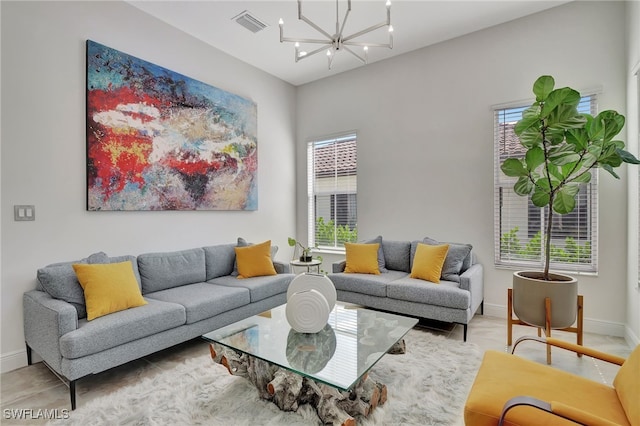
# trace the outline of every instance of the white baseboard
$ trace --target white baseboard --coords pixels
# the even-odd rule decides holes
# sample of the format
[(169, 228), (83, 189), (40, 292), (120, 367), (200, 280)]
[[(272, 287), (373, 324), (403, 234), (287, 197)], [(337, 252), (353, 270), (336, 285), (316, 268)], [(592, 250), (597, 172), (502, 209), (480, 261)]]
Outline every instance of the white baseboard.
[(3, 373), (27, 366), (27, 360), (26, 349), (3, 354), (0, 357), (0, 372)]
[[(588, 318), (584, 317), (584, 331), (590, 333), (619, 337), (624, 337), (628, 342), (632, 340), (628, 336), (632, 333), (625, 324)], [(487, 304), (485, 301), (484, 306), (484, 315), (500, 318), (507, 319), (507, 307), (503, 305)]]
[(624, 337), (628, 344), (632, 347), (634, 347), (640, 344), (640, 339), (628, 326), (626, 327), (625, 328), (625, 333)]

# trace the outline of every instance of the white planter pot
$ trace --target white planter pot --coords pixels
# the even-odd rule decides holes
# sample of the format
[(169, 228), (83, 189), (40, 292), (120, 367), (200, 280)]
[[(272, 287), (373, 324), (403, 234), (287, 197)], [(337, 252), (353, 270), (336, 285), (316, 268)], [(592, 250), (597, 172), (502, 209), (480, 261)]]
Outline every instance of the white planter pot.
[(518, 271), (513, 274), (513, 310), (518, 318), (525, 323), (538, 327), (545, 328), (545, 298), (549, 297), (551, 301), (551, 329), (559, 329), (569, 327), (575, 322), (577, 315), (577, 279), (566, 275), (551, 273), (550, 277), (554, 281), (546, 281), (542, 279), (543, 273), (539, 271)]

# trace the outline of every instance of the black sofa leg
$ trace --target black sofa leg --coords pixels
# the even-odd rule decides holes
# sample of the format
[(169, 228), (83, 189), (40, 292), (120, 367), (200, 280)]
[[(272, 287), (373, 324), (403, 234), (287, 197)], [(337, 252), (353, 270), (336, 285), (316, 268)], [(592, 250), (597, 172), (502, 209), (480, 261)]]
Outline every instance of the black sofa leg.
[(76, 408), (76, 380), (73, 380), (69, 381), (69, 386), (71, 405), (71, 410), (75, 410)]
[(26, 343), (26, 350), (28, 365), (32, 365), (32, 350)]
[(484, 301), (482, 301), (480, 307), (480, 314), (483, 315), (484, 313)]
[(466, 342), (467, 340), (467, 332), (468, 326), (467, 324), (463, 324), (463, 341)]

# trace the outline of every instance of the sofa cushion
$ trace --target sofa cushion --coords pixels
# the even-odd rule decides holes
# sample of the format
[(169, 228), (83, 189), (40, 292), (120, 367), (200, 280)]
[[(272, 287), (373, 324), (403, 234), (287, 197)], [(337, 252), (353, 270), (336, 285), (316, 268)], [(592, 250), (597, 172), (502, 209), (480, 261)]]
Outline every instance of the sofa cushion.
[(189, 324), (197, 322), (245, 305), (250, 302), (250, 295), (248, 290), (244, 288), (238, 288), (228, 287), (207, 283), (195, 283), (146, 294), (145, 298), (160, 300), (179, 304), (185, 307), (186, 315), (186, 323)]
[(412, 278), (423, 279), (435, 283), (439, 283), (441, 274), (449, 248), (449, 245), (430, 245), (421, 243), (417, 245), (414, 257), (410, 277)]
[(411, 269), (410, 267), (411, 243), (407, 241), (399, 241), (385, 240), (383, 239), (382, 244), (385, 260), (385, 267), (389, 270), (403, 271), (404, 272), (409, 273)]
[(449, 244), (449, 249), (443, 267), (441, 275), (442, 279), (450, 281), (460, 282), (460, 274), (471, 266), (472, 262), (472, 257), (471, 253), (472, 249), (472, 245), (468, 244), (452, 243), (442, 243), (428, 237), (424, 237), (423, 244), (436, 245)]
[(131, 260), (126, 262), (99, 264), (72, 264), (73, 268), (83, 289), (86, 304), (87, 318), (90, 321), (101, 316), (127, 309), (141, 306), (147, 303), (143, 298), (134, 274)]
[(269, 240), (262, 243), (243, 247), (235, 247), (236, 261), (238, 272), (237, 278), (240, 279), (263, 276), (276, 275), (276, 273), (270, 253), (271, 241)]
[(79, 358), (99, 352), (185, 324), (186, 318), (185, 308), (180, 305), (147, 298), (147, 305), (121, 311), (98, 318), (92, 321), (79, 320), (77, 329), (64, 335), (60, 339), (60, 350), (63, 357), (70, 359)]
[(213, 246), (203, 247), (205, 253), (206, 275), (206, 280), (210, 280), (222, 276), (231, 275), (234, 269), (235, 256), (235, 252), (234, 250), (235, 244), (222, 244)]
[(407, 276), (406, 272), (390, 270), (386, 273), (377, 275), (352, 273), (354, 274), (338, 273), (328, 274), (328, 276), (334, 284), (337, 291), (345, 291), (358, 293), (381, 297), (387, 297), (387, 284), (396, 279)]
[(383, 239), (382, 236), (377, 236), (376, 238), (369, 240), (365, 240), (364, 243), (369, 244), (379, 244), (378, 255), (377, 253), (378, 268), (380, 273), (387, 272), (386, 265), (383, 248), (382, 247), (382, 243)]
[(376, 275), (380, 274), (378, 260), (378, 251), (380, 247), (379, 243), (371, 244), (361, 244), (344, 242), (346, 262), (344, 273), (357, 273), (372, 274)]
[(423, 280), (411, 278), (407, 276), (394, 281), (387, 286), (387, 297), (400, 300), (459, 309), (468, 309), (470, 306), (470, 292), (459, 288), (459, 283), (448, 281), (442, 281), (438, 284), (434, 284)]
[(111, 263), (117, 263), (129, 260), (132, 262), (133, 270), (139, 286), (141, 281), (137, 266), (136, 257), (130, 255), (124, 256), (110, 257), (103, 252), (99, 252), (77, 261), (55, 263), (38, 269), (37, 274), (39, 286), (52, 297), (58, 299), (66, 301), (74, 306), (78, 314), (79, 319), (87, 317), (83, 290), (78, 280), (72, 264), (88, 264)]
[(286, 293), (290, 282), (295, 275), (291, 274), (277, 274), (277, 275), (254, 277), (240, 280), (232, 276), (224, 276), (208, 281), (208, 283), (236, 288), (241, 288), (249, 290), (250, 294), (250, 302), (253, 303), (279, 294)]
[(142, 280), (142, 293), (145, 294), (183, 285), (206, 281), (206, 275), (205, 252), (201, 247), (187, 250), (161, 253), (152, 253), (142, 254), (138, 256), (138, 266)]

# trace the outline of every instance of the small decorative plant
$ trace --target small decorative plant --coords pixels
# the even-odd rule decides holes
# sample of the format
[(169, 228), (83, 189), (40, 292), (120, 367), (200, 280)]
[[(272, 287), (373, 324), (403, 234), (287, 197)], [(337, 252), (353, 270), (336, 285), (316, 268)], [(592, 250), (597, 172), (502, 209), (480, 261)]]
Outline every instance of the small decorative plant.
[(532, 88), (537, 100), (523, 114), (522, 118), (515, 126), (514, 130), (521, 144), (527, 150), (524, 158), (508, 158), (500, 166), (506, 176), (518, 178), (513, 188), (517, 195), (530, 196), (533, 204), (538, 207), (550, 206), (545, 226), (544, 257), (544, 279), (549, 281), (553, 213), (566, 214), (574, 210), (580, 185), (591, 181), (590, 170), (597, 167), (602, 168), (619, 180), (614, 170), (623, 163), (639, 164), (638, 159), (624, 149), (624, 142), (613, 139), (624, 127), (625, 117), (612, 110), (602, 111), (596, 117), (578, 112), (577, 107), (581, 97), (580, 93), (568, 87), (554, 89), (555, 81), (551, 76), (540, 76)]
[[(309, 262), (313, 259), (311, 254), (312, 248), (303, 246), (300, 242), (293, 238), (289, 237), (288, 240), (288, 245), (292, 247), (294, 247), (299, 246), (301, 250), (301, 255), (299, 258), (300, 261), (305, 262)], [(295, 250), (294, 252), (294, 258), (295, 256)]]

